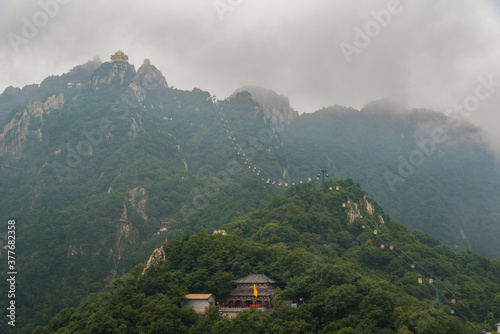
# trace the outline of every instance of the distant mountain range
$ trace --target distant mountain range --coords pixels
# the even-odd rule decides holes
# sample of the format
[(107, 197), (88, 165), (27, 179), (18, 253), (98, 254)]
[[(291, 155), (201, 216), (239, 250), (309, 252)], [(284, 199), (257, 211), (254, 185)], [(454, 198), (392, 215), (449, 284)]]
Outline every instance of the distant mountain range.
[(340, 106), (326, 108), (311, 114), (303, 114), (290, 125), (281, 135), (290, 163), (304, 171), (321, 164), (329, 165), (335, 177), (342, 178), (349, 177), (362, 184), (393, 217), (410, 227), (430, 234), (457, 249), (470, 248), (480, 254), (493, 258), (500, 257), (500, 248), (497, 241), (500, 234), (500, 182), (499, 167), (494, 156), (482, 141), (481, 129), (467, 123), (456, 126), (453, 118), (428, 110), (408, 110), (387, 101), (378, 101), (369, 104), (360, 111)]

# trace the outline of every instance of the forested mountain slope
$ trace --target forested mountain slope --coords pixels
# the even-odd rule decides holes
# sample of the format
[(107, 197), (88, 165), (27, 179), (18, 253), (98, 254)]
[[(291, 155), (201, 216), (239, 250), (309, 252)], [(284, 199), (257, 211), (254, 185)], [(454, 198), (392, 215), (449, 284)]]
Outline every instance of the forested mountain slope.
[(368, 105), (360, 111), (339, 106), (326, 108), (311, 114), (303, 114), (280, 134), (290, 163), (301, 170), (306, 170), (321, 164), (328, 166), (335, 177), (350, 177), (359, 182), (378, 200), (391, 215), (409, 227), (428, 233), (457, 249), (470, 248), (477, 253), (493, 258), (500, 257), (500, 245), (497, 241), (500, 236), (500, 171), (496, 160), (482, 141), (481, 130), (464, 121), (459, 122), (456, 115), (449, 116), (426, 110), (408, 110), (387, 101), (378, 101)]
[[(79, 88), (68, 88), (64, 79), (72, 73), (53, 79), (52, 93), (45, 97), (30, 95), (30, 102), (16, 108), (0, 128), (0, 216), (16, 220), (18, 285), (17, 297), (19, 326), (32, 329), (34, 324), (42, 323), (63, 307), (73, 305), (90, 292), (96, 292), (140, 262), (144, 261), (152, 250), (163, 242), (168, 235), (156, 235), (162, 219), (169, 220), (168, 238), (190, 231), (196, 232), (205, 227), (217, 228), (235, 217), (265, 205), (278, 189), (260, 184), (240, 160), (228, 138), (219, 113), (222, 106), (241, 138), (254, 137), (264, 128), (270, 135), (253, 158), (269, 170), (280, 171), (283, 152), (260, 108), (247, 94), (242, 94), (217, 106), (209, 94), (199, 89), (185, 91), (169, 88), (160, 72), (149, 63), (135, 70), (134, 66), (103, 63), (88, 75)], [(5, 272), (2, 272), (1, 287), (6, 285)], [(2, 307), (9, 301), (3, 298), (0, 303)], [(2, 252), (2, 258), (6, 261), (7, 252)]]
[[(184, 236), (161, 247), (166, 259), (143, 271), (144, 266), (138, 266), (129, 275), (117, 280), (102, 293), (89, 295), (77, 308), (64, 309), (45, 326), (37, 328), (36, 333), (84, 333), (98, 331), (129, 333), (143, 332), (158, 333), (363, 333), (475, 333), (482, 328), (480, 324), (485, 320), (489, 329), (500, 315), (500, 285), (498, 279), (500, 264), (498, 260), (491, 261), (467, 251), (455, 252), (435, 239), (420, 232), (410, 232), (401, 224), (391, 220), (373, 200), (357, 185), (346, 179), (331, 185), (335, 190), (324, 194), (308, 185), (299, 186), (276, 198), (264, 209), (243, 216), (224, 226), (228, 235), (205, 233)], [(273, 297), (274, 311), (242, 311), (236, 319), (221, 318), (216, 307), (209, 308), (207, 317), (198, 317), (191, 308), (181, 306), (185, 293), (214, 293), (220, 302), (231, 290), (236, 279), (251, 273), (264, 273), (278, 280), (280, 287)], [(436, 307), (434, 300), (434, 285), (427, 283), (429, 278), (440, 279), (439, 299), (441, 307)], [(283, 299), (301, 300), (305, 301), (297, 308), (284, 305)], [(451, 305), (451, 299), (456, 299), (456, 305)], [(423, 285), (417, 282), (423, 277)], [(343, 206), (348, 200), (351, 204)]]

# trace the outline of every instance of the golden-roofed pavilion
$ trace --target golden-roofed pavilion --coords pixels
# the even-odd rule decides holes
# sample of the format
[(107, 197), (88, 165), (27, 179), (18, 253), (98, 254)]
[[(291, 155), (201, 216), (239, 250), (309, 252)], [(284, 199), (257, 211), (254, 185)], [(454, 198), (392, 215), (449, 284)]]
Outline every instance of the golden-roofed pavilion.
[(129, 57), (123, 51), (119, 50), (120, 51), (114, 52), (116, 53), (110, 56), (110, 57), (113, 62), (121, 62), (128, 63)]

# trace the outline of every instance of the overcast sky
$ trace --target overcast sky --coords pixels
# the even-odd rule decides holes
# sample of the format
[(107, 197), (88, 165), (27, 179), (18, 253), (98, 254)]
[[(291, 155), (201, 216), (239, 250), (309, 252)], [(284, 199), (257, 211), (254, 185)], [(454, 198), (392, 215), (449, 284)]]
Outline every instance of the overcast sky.
[[(242, 85), (251, 84), (270, 88), (289, 97), (292, 106), (301, 113), (314, 111), (326, 106), (339, 104), (359, 109), (372, 100), (390, 98), (410, 107), (430, 108), (445, 112), (474, 94), (481, 77), (500, 82), (500, 1), (492, 0), (306, 0), (155, 0), (147, 1), (113, 0), (100, 1), (94, 0), (0, 0), (0, 92), (10, 85), (20, 87), (32, 83), (40, 83), (47, 75), (61, 74), (97, 55), (105, 62), (118, 48), (127, 53), (137, 69), (146, 57), (163, 72), (169, 85), (188, 90), (198, 87), (224, 98)], [(500, 83), (487, 99), (482, 99), (469, 118), (496, 134), (499, 122)], [(496, 141), (500, 149), (500, 134)]]

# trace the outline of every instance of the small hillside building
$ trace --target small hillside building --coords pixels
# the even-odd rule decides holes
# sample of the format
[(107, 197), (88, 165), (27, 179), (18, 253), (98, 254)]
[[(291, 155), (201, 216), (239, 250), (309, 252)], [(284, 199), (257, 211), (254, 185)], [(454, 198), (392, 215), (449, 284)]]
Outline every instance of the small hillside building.
[(167, 228), (169, 223), (171, 219), (170, 217), (167, 217), (163, 218), (160, 220), (162, 227)]
[(79, 88), (83, 85), (82, 84), (81, 82), (67, 82), (67, 88), (70, 89), (75, 88)]
[(184, 296), (187, 300), (185, 305), (189, 307), (191, 307), (190, 306), (194, 308), (195, 312), (200, 313), (204, 313), (206, 312), (206, 308), (211, 306), (215, 306), (215, 298), (213, 294), (188, 294)]

